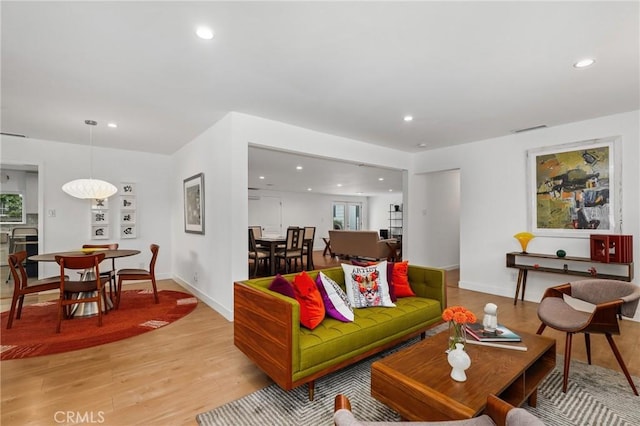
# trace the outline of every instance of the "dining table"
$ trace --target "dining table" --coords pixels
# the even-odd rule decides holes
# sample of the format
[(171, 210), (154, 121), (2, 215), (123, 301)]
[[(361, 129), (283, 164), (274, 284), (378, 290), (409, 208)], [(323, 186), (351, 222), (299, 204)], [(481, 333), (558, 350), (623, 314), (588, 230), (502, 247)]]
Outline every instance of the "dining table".
[[(262, 236), (255, 239), (256, 244), (269, 250), (269, 255), (270, 275), (274, 276), (277, 270), (276, 266), (275, 257), (278, 247), (283, 247), (286, 243), (286, 236)], [(313, 243), (311, 239), (305, 239), (302, 245), (308, 245), (306, 265), (313, 265), (313, 260), (312, 245)]]
[[(46, 253), (29, 256), (28, 260), (39, 262), (56, 262), (56, 256), (82, 256), (100, 253), (105, 253), (105, 259), (111, 259), (132, 256), (142, 253), (140, 250), (130, 249), (115, 249), (93, 248), (83, 248), (81, 249), (59, 252)], [(82, 317), (91, 316), (97, 314), (98, 309), (96, 301), (91, 303), (85, 303), (77, 304), (72, 310), (72, 316), (77, 317)], [(83, 273), (81, 280), (87, 280), (95, 279), (95, 278), (92, 270), (90, 273)], [(114, 308), (110, 298), (109, 297), (104, 310)]]

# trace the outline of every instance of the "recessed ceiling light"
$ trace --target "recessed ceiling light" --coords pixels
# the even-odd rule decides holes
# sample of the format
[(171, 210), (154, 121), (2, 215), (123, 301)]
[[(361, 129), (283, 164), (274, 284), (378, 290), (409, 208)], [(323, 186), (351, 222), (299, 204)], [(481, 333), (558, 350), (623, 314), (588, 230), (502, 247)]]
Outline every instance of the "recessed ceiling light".
[(263, 176), (259, 176), (259, 179), (263, 180), (266, 178)]
[(337, 183), (337, 187), (342, 187), (343, 186), (340, 182), (338, 185)]
[(111, 128), (116, 128), (118, 127), (117, 124), (118, 123), (111, 122), (106, 125)]
[(297, 167), (296, 165), (296, 170), (301, 170), (304, 168), (302, 166), (298, 165)]
[(404, 118), (405, 123), (406, 122), (409, 122), (413, 120), (413, 116), (409, 115), (406, 115)]
[(384, 178), (383, 177), (379, 177), (378, 180), (380, 181), (384, 181)]
[(425, 143), (420, 143), (416, 145), (418, 146), (416, 147), (423, 148), (427, 146), (427, 144)]
[(202, 26), (197, 28), (196, 33), (200, 38), (206, 40), (210, 40), (214, 37), (214, 33), (211, 29), (207, 27)]
[(389, 189), (389, 192), (393, 192), (393, 189)]
[(312, 188), (307, 188), (307, 191), (312, 191)]
[(595, 59), (591, 58), (585, 58), (573, 64), (574, 67), (579, 69), (588, 67), (594, 64), (595, 63)]

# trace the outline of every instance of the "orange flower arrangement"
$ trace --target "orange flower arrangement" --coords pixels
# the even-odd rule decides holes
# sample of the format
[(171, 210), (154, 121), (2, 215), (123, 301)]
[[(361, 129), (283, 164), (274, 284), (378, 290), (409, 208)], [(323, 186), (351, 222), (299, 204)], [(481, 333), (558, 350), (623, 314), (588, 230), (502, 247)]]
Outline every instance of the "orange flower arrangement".
[(465, 344), (466, 340), (465, 323), (475, 323), (477, 319), (474, 313), (461, 306), (453, 306), (445, 309), (442, 314), (442, 318), (449, 323), (449, 331), (450, 335), (449, 340), (449, 350), (455, 349), (455, 344), (460, 343)]
[(446, 308), (443, 312), (442, 315), (442, 319), (448, 322), (452, 321), (458, 324), (471, 323), (475, 323), (477, 319), (474, 313), (461, 306), (454, 306)]

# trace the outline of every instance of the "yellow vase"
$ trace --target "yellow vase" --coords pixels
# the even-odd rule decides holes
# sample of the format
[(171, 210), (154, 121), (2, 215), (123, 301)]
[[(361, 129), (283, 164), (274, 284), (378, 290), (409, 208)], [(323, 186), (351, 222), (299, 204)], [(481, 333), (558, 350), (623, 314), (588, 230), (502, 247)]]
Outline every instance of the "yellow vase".
[(521, 246), (523, 255), (524, 254), (528, 253), (526, 251), (529, 241), (536, 237), (531, 233), (527, 232), (521, 232), (514, 235), (514, 239), (515, 237), (519, 242)]

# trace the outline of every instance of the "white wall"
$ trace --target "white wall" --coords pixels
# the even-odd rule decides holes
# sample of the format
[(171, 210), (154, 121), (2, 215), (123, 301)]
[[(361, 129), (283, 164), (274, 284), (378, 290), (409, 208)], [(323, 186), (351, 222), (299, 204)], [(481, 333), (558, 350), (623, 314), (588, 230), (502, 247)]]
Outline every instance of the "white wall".
[(389, 229), (389, 210), (391, 205), (403, 205), (403, 198), (401, 193), (394, 193), (394, 194), (375, 196), (369, 197), (369, 222), (368, 229), (379, 231), (381, 229)]
[[(89, 177), (89, 147), (80, 145), (41, 140), (1, 136), (0, 141), (3, 162), (39, 165), (39, 197), (42, 201), (40, 216), (40, 253), (71, 250), (90, 242), (90, 201), (73, 198), (62, 191), (61, 186), (68, 181), (82, 177)], [(94, 167), (93, 175), (117, 185), (121, 182), (135, 182), (137, 186), (137, 207), (138, 238), (121, 240), (117, 231), (118, 209), (110, 208), (111, 236), (110, 240), (94, 240), (101, 242), (118, 242), (122, 248), (142, 250), (140, 255), (118, 259), (115, 264), (117, 268), (148, 266), (151, 255), (149, 247), (153, 242), (161, 245), (155, 274), (160, 278), (171, 278), (172, 247), (168, 225), (171, 219), (169, 206), (170, 156), (100, 148), (94, 146)], [(52, 264), (44, 264), (39, 267), (40, 276), (57, 274), (60, 270)], [(55, 218), (42, 214), (55, 209)]]
[[(640, 238), (640, 186), (639, 111), (625, 113), (514, 135), (421, 153), (415, 157), (415, 172), (422, 173), (460, 168), (460, 287), (487, 293), (513, 297), (515, 290), (515, 270), (505, 268), (505, 253), (520, 250), (519, 244), (512, 236), (516, 233), (527, 229), (527, 199), (526, 166), (527, 150), (535, 148), (620, 135), (622, 142), (623, 157), (622, 183), (623, 233), (634, 235), (634, 251), (638, 257)], [(553, 253), (562, 247), (570, 255), (589, 257), (589, 239), (579, 238), (537, 237), (529, 245), (530, 252)], [(537, 273), (529, 273), (526, 300), (539, 301), (546, 287), (571, 280), (562, 275)], [(414, 175), (411, 179), (410, 198), (418, 201), (422, 191), (427, 191), (426, 184)], [(427, 251), (425, 240), (413, 238), (411, 249), (422, 254)], [(414, 217), (419, 217), (422, 207), (413, 204), (410, 213)], [(640, 270), (636, 261), (635, 274), (636, 278)], [(411, 230), (423, 232), (419, 225)], [(635, 318), (640, 319), (640, 311)]]
[(460, 259), (460, 170), (446, 170), (448, 171), (426, 173), (414, 176), (414, 205), (419, 205), (414, 210), (418, 210), (416, 218), (412, 223), (410, 234), (416, 237), (413, 239), (422, 242), (421, 246), (413, 252), (410, 260), (423, 265), (428, 265), (445, 269), (454, 269), (459, 267)]
[[(173, 155), (172, 190), (172, 229), (174, 248), (173, 267), (174, 279), (191, 289), (202, 300), (228, 319), (232, 319), (233, 281), (246, 278), (247, 258), (246, 218), (248, 205), (247, 194), (247, 146), (233, 141), (232, 128), (233, 115), (229, 114)], [(183, 194), (183, 180), (200, 172), (204, 173), (204, 199), (205, 213), (204, 217), (205, 235), (184, 233)]]

